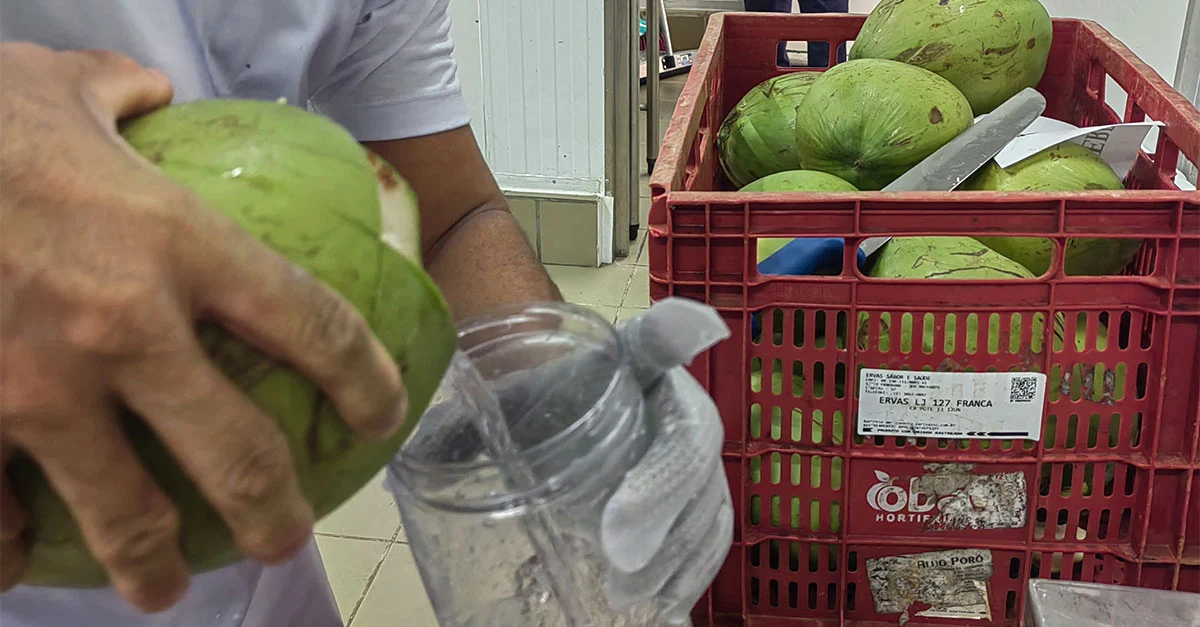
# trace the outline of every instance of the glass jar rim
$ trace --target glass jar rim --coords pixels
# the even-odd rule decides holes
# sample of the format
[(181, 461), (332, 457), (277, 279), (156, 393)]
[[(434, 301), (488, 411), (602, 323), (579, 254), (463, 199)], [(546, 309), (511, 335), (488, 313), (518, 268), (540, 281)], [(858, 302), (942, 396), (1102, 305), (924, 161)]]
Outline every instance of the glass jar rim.
[[(589, 408), (562, 430), (522, 451), (524, 457), (534, 463), (551, 455), (553, 451), (578, 435), (579, 431), (596, 422), (597, 413), (607, 406), (622, 383), (621, 366), (625, 361), (625, 348), (611, 324), (592, 310), (575, 305), (558, 302), (539, 302), (530, 304), (503, 307), (478, 316), (465, 319), (459, 325), (459, 340), (497, 331), (494, 339), (485, 339), (460, 349), (469, 359), (478, 351), (486, 349), (491, 342), (510, 337), (503, 331), (528, 323), (557, 320), (557, 327), (547, 327), (546, 331), (563, 331), (567, 320), (586, 324), (586, 330), (595, 332), (595, 342), (604, 350), (610, 353), (616, 366), (605, 387)], [(495, 459), (475, 459), (464, 461), (436, 462), (405, 454), (403, 446), (393, 457), (391, 467), (403, 471), (394, 475), (415, 493), (419, 492), (403, 476), (409, 473), (424, 475), (434, 474), (448, 479), (494, 469), (499, 471), (501, 463)], [(491, 498), (481, 498), (473, 501), (475, 507), (485, 506), (492, 500), (512, 504), (514, 500), (530, 500), (547, 497), (557, 489), (554, 481), (543, 485)], [(584, 327), (579, 327), (575, 330), (565, 329), (578, 337), (583, 334)], [(415, 494), (422, 500), (432, 500), (420, 494)], [(440, 504), (442, 499), (432, 499)]]

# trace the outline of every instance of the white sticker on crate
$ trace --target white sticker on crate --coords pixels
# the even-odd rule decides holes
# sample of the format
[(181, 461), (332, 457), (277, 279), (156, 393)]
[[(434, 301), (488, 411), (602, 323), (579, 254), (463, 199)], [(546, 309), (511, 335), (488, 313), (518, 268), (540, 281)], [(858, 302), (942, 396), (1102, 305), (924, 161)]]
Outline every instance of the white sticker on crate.
[(863, 369), (860, 373), (857, 430), (859, 436), (898, 436), (959, 439), (1040, 439), (1047, 376), (1040, 373), (957, 373)]
[(919, 603), (928, 607), (914, 613), (917, 617), (991, 620), (987, 585), (993, 573), (993, 561), (991, 552), (983, 549), (961, 549), (867, 559), (866, 566), (875, 612), (881, 614), (901, 614), (899, 624), (904, 625), (911, 620), (910, 610), (914, 604)]

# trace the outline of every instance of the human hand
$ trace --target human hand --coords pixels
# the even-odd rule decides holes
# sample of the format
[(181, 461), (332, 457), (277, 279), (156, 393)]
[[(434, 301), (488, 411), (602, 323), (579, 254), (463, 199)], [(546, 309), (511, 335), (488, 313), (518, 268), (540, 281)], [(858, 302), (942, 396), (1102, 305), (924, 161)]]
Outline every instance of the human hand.
[(713, 309), (686, 299), (668, 299), (653, 306), (645, 315), (618, 326), (618, 332), (634, 366), (634, 373), (645, 391), (645, 406), (652, 435), (650, 447), (605, 506), (601, 522), (601, 542), (612, 566), (608, 574), (607, 592), (613, 605), (620, 609), (650, 600), (659, 619), (668, 625), (687, 624), (690, 611), (715, 577), (733, 542), (733, 507), (721, 456), (725, 431), (715, 404), (702, 387), (683, 367), (701, 352), (729, 336), (729, 330)]
[[(172, 503), (138, 461), (120, 429), (119, 412), (128, 407), (150, 427), (223, 518), (244, 555), (268, 563), (284, 560), (304, 545), (311, 532), (313, 513), (300, 491), (283, 434), (209, 361), (196, 337), (196, 322), (219, 324), (280, 361), (295, 367), (329, 395), (347, 424), (370, 436), (394, 432), (406, 414), (404, 389), (397, 368), (358, 313), (326, 287), (266, 247), (137, 155), (119, 136), (115, 121), (166, 105), (173, 96), (167, 77), (112, 52), (57, 52), (29, 44), (0, 43), (0, 121), (5, 129), (0, 151), (0, 387), (0, 463), (19, 453), (35, 461), (76, 519), (90, 550), (106, 569), (118, 594), (145, 612), (172, 606), (187, 587), (187, 568), (178, 546), (179, 517)], [(0, 589), (18, 584), (25, 566), (26, 515), (7, 481), (0, 481)]]

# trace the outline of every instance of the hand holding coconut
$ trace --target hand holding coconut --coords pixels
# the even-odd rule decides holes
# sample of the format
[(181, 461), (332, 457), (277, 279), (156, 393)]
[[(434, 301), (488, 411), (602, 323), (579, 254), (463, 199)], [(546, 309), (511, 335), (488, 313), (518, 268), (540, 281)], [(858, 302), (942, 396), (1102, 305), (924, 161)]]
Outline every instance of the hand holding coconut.
[[(167, 105), (173, 94), (168, 78), (115, 53), (56, 52), (26, 44), (0, 45), (0, 115), (5, 129), (0, 149), (0, 260), (2, 299), (0, 310), (0, 448), (6, 468), (16, 459), (41, 470), (57, 497), (4, 480), (0, 517), (3, 588), (12, 587), (26, 570), (31, 512), (54, 510), (60, 500), (120, 595), (146, 611), (167, 608), (184, 592), (191, 559), (181, 548), (179, 503), (168, 498), (161, 476), (146, 471), (176, 462), (223, 522), (243, 555), (271, 563), (288, 557), (309, 538), (314, 513), (301, 491), (284, 433), (208, 358), (197, 336), (196, 323), (219, 325), (302, 373), (327, 394), (349, 427), (376, 436), (394, 433), (406, 418), (406, 393), (398, 368), (357, 311), (329, 288), (265, 246), (183, 186), (171, 181), (119, 137), (115, 121)], [(147, 427), (166, 450), (162, 460), (131, 444)], [(38, 526), (37, 543), (54, 542), (55, 531)], [(134, 428), (129, 411), (141, 419)]]

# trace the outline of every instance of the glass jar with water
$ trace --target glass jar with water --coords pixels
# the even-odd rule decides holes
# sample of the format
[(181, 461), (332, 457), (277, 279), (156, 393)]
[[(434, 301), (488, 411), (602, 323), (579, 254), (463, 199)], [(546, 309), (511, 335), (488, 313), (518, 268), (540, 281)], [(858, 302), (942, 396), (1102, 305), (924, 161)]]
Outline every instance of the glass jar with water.
[[(461, 327), (458, 352), (437, 396), (411, 440), (388, 468), (388, 482), (396, 497), (420, 573), (442, 627), (523, 626), (658, 626), (651, 602), (616, 608), (604, 591), (608, 566), (600, 542), (600, 522), (605, 503), (650, 444), (642, 396), (622, 346), (611, 326), (590, 312), (563, 305), (542, 305), (501, 312)], [(522, 385), (536, 385), (537, 394), (512, 393)], [(588, 359), (571, 359), (586, 351)]]

